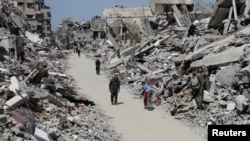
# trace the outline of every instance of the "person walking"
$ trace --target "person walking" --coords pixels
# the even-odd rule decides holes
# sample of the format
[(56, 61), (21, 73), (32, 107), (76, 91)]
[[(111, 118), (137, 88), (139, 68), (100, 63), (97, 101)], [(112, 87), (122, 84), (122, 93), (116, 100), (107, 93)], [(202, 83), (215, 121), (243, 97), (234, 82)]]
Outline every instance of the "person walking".
[(153, 104), (152, 100), (153, 94), (152, 88), (147, 84), (145, 80), (142, 82), (143, 88), (142, 86), (142, 91), (141, 95), (144, 95), (144, 108), (146, 109), (153, 110)]
[(76, 49), (78, 55), (80, 58), (81, 50), (79, 46), (78, 46)]
[(111, 103), (112, 105), (117, 104), (118, 96), (118, 94), (120, 90), (120, 81), (118, 77), (118, 73), (117, 75), (116, 73), (110, 81), (109, 84), (109, 90), (111, 94)]
[(143, 97), (144, 109), (147, 109), (147, 94), (144, 89), (141, 94), (141, 97)]
[(96, 59), (95, 63), (96, 67), (96, 74), (99, 75), (100, 75), (100, 66), (101, 64), (99, 59)]
[(17, 60), (21, 62), (21, 63), (25, 61), (25, 57), (24, 46), (26, 44), (23, 38), (25, 37), (21, 34), (21, 35), (17, 37), (16, 42), (16, 48)]

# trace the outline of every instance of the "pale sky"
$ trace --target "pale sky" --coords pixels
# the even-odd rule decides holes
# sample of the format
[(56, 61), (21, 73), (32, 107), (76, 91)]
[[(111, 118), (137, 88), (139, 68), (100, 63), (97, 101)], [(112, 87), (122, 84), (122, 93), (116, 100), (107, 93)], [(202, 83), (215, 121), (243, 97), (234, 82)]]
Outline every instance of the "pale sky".
[[(142, 7), (149, 6), (150, 2), (150, 0), (45, 0), (45, 4), (51, 7), (51, 11), (52, 17), (51, 21), (52, 23), (52, 30), (56, 30), (58, 25), (60, 24), (63, 19), (68, 18), (73, 18), (75, 22), (76, 21), (80, 21), (83, 19), (86, 21), (91, 19), (92, 18), (97, 15), (103, 17), (103, 13), (104, 9), (113, 7), (116, 5), (122, 5), (125, 7)], [(208, 1), (216, 1), (214, 0), (205, 0)]]
[(45, 4), (51, 7), (52, 21), (51, 19), (52, 25), (52, 29), (55, 30), (62, 20), (69, 17), (74, 19), (74, 21), (80, 21), (83, 19), (86, 21), (91, 19), (92, 18), (97, 15), (103, 17), (103, 13), (104, 9), (113, 7), (116, 5), (122, 5), (125, 7), (142, 7), (149, 6), (150, 2), (150, 0), (45, 0)]

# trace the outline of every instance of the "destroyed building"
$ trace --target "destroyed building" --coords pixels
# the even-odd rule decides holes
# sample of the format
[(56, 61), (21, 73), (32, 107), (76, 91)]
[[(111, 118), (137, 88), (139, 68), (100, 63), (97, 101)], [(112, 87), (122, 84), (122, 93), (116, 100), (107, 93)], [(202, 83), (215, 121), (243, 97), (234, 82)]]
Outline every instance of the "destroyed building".
[(44, 0), (16, 0), (17, 4), (17, 9), (20, 10), (25, 17), (25, 18), (28, 23), (28, 29), (29, 27), (30, 31), (33, 31), (39, 34), (44, 37), (46, 37), (50, 35), (51, 33), (51, 16), (50, 7), (46, 5), (45, 6)]
[[(9, 14), (8, 5), (1, 14), (0, 46), (6, 51), (1, 51), (0, 73), (1, 78), (0, 101), (0, 140), (20, 140), (24, 138), (28, 140), (76, 140), (80, 138), (92, 140), (119, 140), (120, 136), (107, 123), (108, 118), (101, 114), (101, 110), (94, 107), (94, 103), (78, 95), (74, 88), (76, 87), (71, 77), (63, 72), (67, 66), (65, 59), (70, 50), (66, 50), (77, 42), (83, 43), (82, 48), (88, 57), (94, 59), (98, 57), (102, 62), (104, 71), (108, 77), (114, 73), (118, 73), (122, 84), (129, 86), (128, 91), (132, 96), (139, 96), (141, 80), (146, 79), (154, 90), (154, 105), (162, 107), (175, 118), (190, 123), (191, 127), (200, 127), (205, 128), (211, 124), (250, 124), (249, 110), (250, 86), (250, 66), (249, 33), (250, 29), (247, 23), (249, 7), (249, 1), (235, 1), (236, 3), (218, 0), (213, 9), (201, 2), (197, 4), (184, 2), (180, 5), (187, 5), (188, 13), (182, 12), (178, 3), (159, 3), (160, 7), (166, 7), (169, 13), (174, 13), (176, 19), (171, 23), (163, 16), (149, 8), (136, 8), (116, 7), (104, 10), (105, 19), (96, 17), (89, 21), (75, 22), (72, 18), (65, 19), (59, 27), (56, 34), (57, 46), (44, 46), (42, 38), (37, 34), (31, 32), (25, 16)], [(9, 48), (15, 48), (15, 31), (17, 25), (19, 30), (24, 33), (29, 44), (24, 48), (25, 54), (25, 60), (22, 64), (17, 61), (13, 54), (9, 55)], [(197, 6), (206, 7), (206, 13), (204, 17), (195, 19), (191, 17)], [(181, 22), (183, 17), (187, 18), (186, 14), (190, 15), (190, 24), (195, 26), (193, 34), (189, 34), (188, 20)], [(220, 35), (219, 23), (223, 23), (227, 30)], [(217, 12), (224, 8), (230, 11), (226, 13)], [(46, 8), (44, 12), (48, 14), (46, 20), (51, 19)], [(237, 18), (237, 29), (232, 23)], [(15, 1), (9, 1), (15, 6)]]
[[(129, 8), (118, 6), (104, 10), (104, 20), (97, 16), (89, 21), (76, 22), (70, 18), (63, 20), (56, 33), (57, 46), (45, 45), (41, 34), (46, 35), (45, 31), (51, 27), (40, 27), (45, 24), (50, 25), (50, 16), (49, 7), (43, 6), (43, 1), (2, 1), (0, 40), (1, 51), (0, 74), (0, 140), (75, 140), (79, 139), (94, 140), (120, 140), (121, 136), (108, 125), (108, 117), (104, 116), (103, 111), (95, 107), (95, 103), (87, 99), (77, 92), (73, 77), (64, 73), (67, 66), (67, 55), (73, 50), (68, 50), (76, 43), (80, 43), (84, 53), (91, 59), (100, 58), (103, 65), (102, 69), (108, 77), (118, 72), (122, 84), (128, 86), (128, 92), (135, 97), (139, 95), (142, 81), (147, 80), (154, 90), (154, 105), (161, 107), (175, 118), (182, 121), (187, 121), (191, 127), (207, 128), (207, 125), (250, 124), (250, 58), (249, 39), (250, 28), (248, 24), (249, 16), (249, 0), (219, 0), (213, 5), (213, 9), (201, 1), (197, 4), (192, 1), (183, 1), (169, 0), (151, 1), (151, 7)], [(15, 48), (16, 31), (24, 34), (27, 45), (21, 49), (25, 52), (24, 61), (20, 62), (15, 55), (10, 53), (9, 49)], [(206, 10), (205, 15), (195, 17), (196, 10), (199, 6)], [(172, 14), (173, 22), (168, 19), (168, 14)], [(39, 16), (44, 18), (40, 21), (35, 21)], [(19, 7), (27, 12), (18, 11)], [(219, 28), (222, 23), (225, 28)]]
[[(25, 32), (25, 30), (32, 32), (36, 32), (38, 34), (42, 37), (46, 37), (50, 35), (51, 35), (51, 14), (50, 9), (51, 8), (46, 5), (45, 5), (43, 0), (11, 0), (5, 1), (7, 0), (2, 0), (2, 8), (3, 10), (1, 16), (2, 14), (2, 21), (5, 23), (10, 23), (10, 21), (12, 21), (20, 28), (22, 32)], [(9, 20), (7, 15), (12, 14), (9, 18), (12, 18), (10, 19)], [(7, 26), (6, 24), (5, 27)]]
[(149, 35), (153, 35), (153, 33), (148, 18), (152, 18), (153, 16), (151, 9), (148, 7), (137, 7), (133, 8), (119, 7), (115, 7), (108, 9), (104, 9), (104, 13), (103, 11), (104, 16), (107, 21), (107, 29), (110, 34), (112, 34), (112, 37), (119, 41), (123, 41), (130, 40), (132, 44), (132, 42), (138, 42), (141, 38)]
[[(193, 3), (193, 1), (174, 1), (165, 0), (157, 1), (152, 0), (150, 4), (151, 8), (137, 8), (115, 7), (103, 10), (104, 16), (107, 21), (106, 39), (100, 39), (100, 44), (96, 44), (94, 53), (93, 48), (84, 48), (90, 58), (100, 57), (104, 67), (102, 68), (107, 74), (111, 75), (118, 72), (123, 84), (129, 86), (129, 92), (137, 97), (139, 93), (141, 81), (146, 78), (149, 83), (154, 89), (154, 105), (161, 106), (175, 118), (184, 121), (188, 121), (193, 128), (196, 125), (205, 128), (209, 125), (214, 124), (249, 124), (250, 120), (249, 89), (250, 89), (249, 68), (249, 26), (247, 20), (249, 20), (249, 0), (218, 0), (214, 5), (208, 5), (202, 0), (197, 3)], [(173, 23), (168, 18), (168, 14), (172, 15)], [(143, 24), (145, 19), (151, 24)], [(218, 28), (222, 23), (225, 28)], [(112, 50), (109, 45), (113, 46)], [(139, 35), (137, 39), (135, 35)]]
[(151, 0), (150, 2), (150, 6), (153, 12), (156, 13), (163, 15), (163, 14), (167, 14), (168, 12), (172, 12), (172, 5), (177, 5), (177, 7), (181, 7), (183, 13), (185, 9), (186, 10), (190, 12), (190, 10), (191, 12), (194, 6), (193, 0)]
[(104, 19), (95, 19), (91, 20), (90, 26), (92, 33), (93, 31), (93, 36), (91, 36), (95, 39), (104, 39), (106, 36), (105, 31), (106, 33), (105, 29), (106, 31), (106, 20)]
[[(72, 51), (61, 49), (45, 42), (45, 36), (50, 36), (51, 32), (50, 27), (50, 22), (51, 18), (50, 9), (42, 0), (1, 0), (0, 3), (0, 82), (0, 140), (9, 140), (14, 141), (23, 140), (44, 141), (65, 140), (65, 141), (82, 139), (93, 140), (118, 140), (121, 138), (120, 134), (113, 130), (107, 122), (109, 118), (103, 115), (101, 110), (95, 107), (95, 103), (82, 96), (75, 89), (76, 87), (74, 83), (73, 78), (65, 73), (67, 66), (66, 56)], [(82, 27), (86, 26), (83, 23)]]

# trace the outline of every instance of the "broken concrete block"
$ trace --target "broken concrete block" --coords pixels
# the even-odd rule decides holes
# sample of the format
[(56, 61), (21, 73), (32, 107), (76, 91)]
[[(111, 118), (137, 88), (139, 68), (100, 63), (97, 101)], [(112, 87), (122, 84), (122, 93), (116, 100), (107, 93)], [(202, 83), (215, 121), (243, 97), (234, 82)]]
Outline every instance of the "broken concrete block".
[(24, 137), (24, 132), (23, 132), (17, 127), (12, 127), (11, 130), (15, 135), (20, 137)]
[(7, 122), (7, 118), (10, 116), (4, 115), (0, 115), (0, 121), (1, 125)]
[(236, 104), (236, 108), (240, 111), (242, 111), (246, 108), (248, 104), (247, 103), (248, 99), (243, 95), (238, 95), (240, 96), (236, 96), (234, 100)]
[(71, 122), (73, 122), (74, 121), (74, 117), (67, 115), (67, 119)]
[(204, 91), (203, 100), (205, 102), (209, 103), (214, 102), (215, 98), (214, 100), (214, 95), (213, 95), (206, 91)]
[(0, 67), (0, 72), (4, 73), (8, 73), (11, 72), (7, 69)]
[(39, 44), (41, 45), (43, 41), (42, 37), (41, 39), (38, 34), (34, 34), (30, 32), (26, 31), (25, 34), (25, 35), (30, 41), (34, 43)]
[(245, 96), (246, 96), (247, 99), (250, 99), (250, 89), (244, 89), (242, 94)]
[(9, 90), (15, 93), (20, 90), (20, 83), (18, 79), (14, 76), (10, 78), (11, 85), (10, 83), (9, 88)]
[(233, 111), (235, 109), (236, 105), (234, 102), (230, 102), (228, 103), (227, 104), (227, 108), (226, 109), (230, 111)]
[(221, 100), (220, 99), (219, 103), (221, 107), (225, 108), (227, 105), (227, 101)]
[(23, 103), (25, 99), (27, 96), (27, 94), (20, 94), (22, 95), (17, 95), (13, 97), (7, 101), (6, 102), (3, 107), (3, 109), (7, 110), (11, 108), (15, 107)]
[(65, 74), (54, 72), (47, 72), (51, 75), (59, 76), (63, 77), (67, 77), (67, 75)]
[(240, 65), (238, 64), (234, 64), (236, 65), (230, 65), (225, 67), (221, 70), (216, 73), (216, 81), (220, 83), (222, 85), (231, 86), (235, 84), (236, 82), (235, 77), (236, 73), (240, 71)]
[(58, 132), (57, 132), (52, 129), (52, 131), (50, 128), (50, 132), (49, 130), (48, 134), (52, 139), (57, 140), (58, 140), (59, 136)]
[(35, 130), (34, 136), (40, 141), (50, 141), (48, 134), (42, 130), (36, 127)]

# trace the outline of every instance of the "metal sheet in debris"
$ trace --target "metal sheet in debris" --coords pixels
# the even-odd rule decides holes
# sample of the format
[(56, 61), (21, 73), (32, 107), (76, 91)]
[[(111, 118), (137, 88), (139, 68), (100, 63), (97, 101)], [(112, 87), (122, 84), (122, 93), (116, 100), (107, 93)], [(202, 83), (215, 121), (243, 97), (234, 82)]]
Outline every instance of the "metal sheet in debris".
[(26, 132), (31, 134), (34, 135), (35, 127), (35, 121), (34, 116), (32, 111), (26, 108), (21, 107), (21, 108), (17, 110), (11, 111), (11, 114), (15, 120), (19, 123), (23, 124), (26, 128), (25, 130)]

